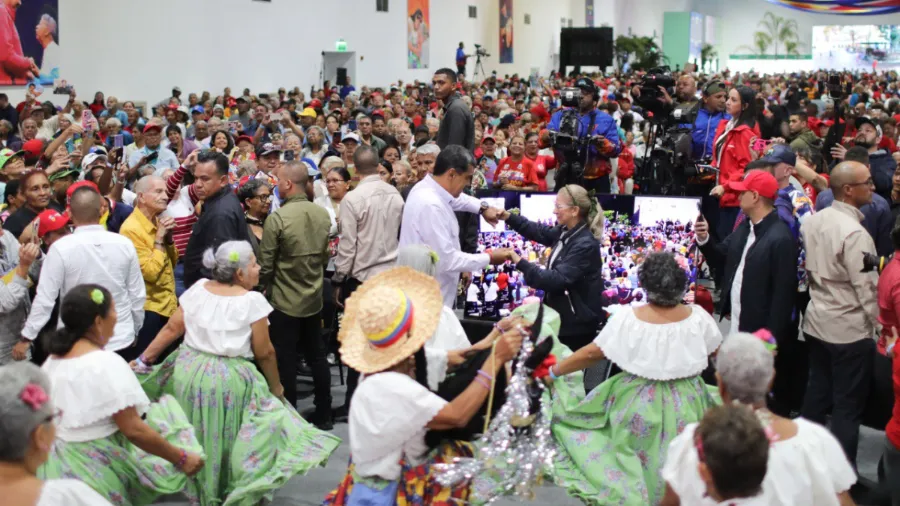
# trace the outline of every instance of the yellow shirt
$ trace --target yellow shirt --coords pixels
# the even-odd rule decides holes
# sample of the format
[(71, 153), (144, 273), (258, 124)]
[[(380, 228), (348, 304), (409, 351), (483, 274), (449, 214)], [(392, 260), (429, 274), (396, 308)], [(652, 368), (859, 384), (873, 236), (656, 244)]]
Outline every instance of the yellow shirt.
[(176, 311), (178, 303), (175, 290), (174, 266), (178, 258), (178, 254), (174, 244), (166, 246), (166, 253), (155, 247), (157, 228), (140, 210), (135, 209), (133, 213), (124, 221), (120, 229), (120, 234), (128, 238), (134, 244), (137, 254), (146, 289), (146, 301), (144, 309), (161, 315), (169, 318)]

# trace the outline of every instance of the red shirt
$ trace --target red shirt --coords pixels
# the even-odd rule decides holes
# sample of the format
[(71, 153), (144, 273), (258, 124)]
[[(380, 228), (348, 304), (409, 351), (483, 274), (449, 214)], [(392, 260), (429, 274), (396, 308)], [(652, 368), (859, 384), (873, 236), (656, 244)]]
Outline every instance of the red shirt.
[(556, 161), (554, 155), (539, 155), (534, 158), (528, 158), (534, 162), (535, 173), (538, 179), (538, 191), (547, 191), (547, 186), (546, 177), (549, 170), (556, 167)]
[[(889, 262), (879, 278), (878, 287), (879, 322), (883, 325), (882, 336), (880, 340), (882, 344), (886, 336), (892, 335), (891, 328), (896, 327), (900, 328), (900, 289), (900, 255), (896, 256)], [(900, 448), (900, 356), (900, 349), (895, 348), (892, 372), (895, 399), (892, 417), (885, 429), (887, 437), (896, 448)]]
[(505, 272), (501, 272), (497, 277), (497, 282), (499, 290), (503, 290), (507, 288), (508, 284), (509, 277)]
[[(807, 196), (811, 201), (813, 207), (815, 206), (816, 200), (819, 192), (809, 183), (804, 183), (802, 186)], [(830, 176), (827, 174), (821, 174), (826, 180), (830, 182)]]
[(503, 178), (507, 179), (509, 184), (518, 188), (523, 188), (526, 186), (539, 186), (539, 182), (535, 170), (534, 163), (525, 156), (519, 161), (514, 161), (508, 156), (499, 162), (494, 181), (497, 182)]
[(879, 149), (885, 149), (890, 153), (894, 153), (898, 151), (898, 148), (894, 140), (886, 136), (883, 136), (881, 141), (878, 146)]

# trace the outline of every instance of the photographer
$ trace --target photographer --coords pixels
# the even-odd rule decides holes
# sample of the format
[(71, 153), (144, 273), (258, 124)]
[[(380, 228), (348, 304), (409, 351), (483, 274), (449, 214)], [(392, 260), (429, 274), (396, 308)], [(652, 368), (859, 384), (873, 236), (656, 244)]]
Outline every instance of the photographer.
[[(573, 108), (571, 104), (553, 115), (547, 129), (541, 134), (541, 147), (554, 147), (555, 156), (559, 163), (556, 179), (556, 187), (560, 188), (566, 184), (579, 182), (587, 189), (609, 194), (611, 187), (609, 175), (612, 171), (610, 159), (617, 157), (621, 150), (616, 123), (610, 115), (597, 109), (599, 94), (595, 84), (590, 78), (582, 77), (576, 81), (575, 87), (582, 91), (577, 111), (577, 124), (572, 128), (569, 121), (564, 121), (565, 117), (572, 114)], [(551, 141), (551, 135), (548, 131), (569, 135), (578, 139), (592, 138), (589, 146), (586, 150), (580, 149), (561, 149)], [(583, 181), (579, 175), (578, 164), (583, 168)]]

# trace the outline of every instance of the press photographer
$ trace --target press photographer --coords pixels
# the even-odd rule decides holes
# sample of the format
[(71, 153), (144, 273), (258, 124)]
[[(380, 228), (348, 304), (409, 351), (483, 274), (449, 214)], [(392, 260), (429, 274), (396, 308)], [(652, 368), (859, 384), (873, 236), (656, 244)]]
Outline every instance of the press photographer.
[(555, 180), (557, 190), (568, 184), (579, 184), (587, 189), (609, 194), (611, 188), (610, 175), (612, 171), (610, 159), (618, 156), (621, 148), (614, 119), (608, 114), (597, 109), (599, 94), (595, 84), (591, 79), (583, 77), (577, 80), (574, 88), (565, 88), (559, 92), (564, 108), (553, 115), (547, 129), (541, 134), (541, 147), (552, 147), (559, 164)]

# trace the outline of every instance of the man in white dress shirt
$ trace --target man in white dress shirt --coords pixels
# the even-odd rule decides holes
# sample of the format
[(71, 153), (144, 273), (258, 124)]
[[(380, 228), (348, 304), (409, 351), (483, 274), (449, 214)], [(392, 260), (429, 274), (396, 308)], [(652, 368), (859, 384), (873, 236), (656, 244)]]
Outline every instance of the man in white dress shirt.
[(411, 190), (404, 209), (399, 244), (401, 248), (406, 245), (425, 244), (431, 247), (439, 256), (436, 278), (440, 285), (445, 306), (453, 308), (461, 273), (481, 269), (490, 264), (503, 264), (509, 249), (496, 249), (490, 253), (468, 254), (461, 251), (459, 237), (459, 226), (454, 211), (464, 211), (472, 213), (481, 213), (488, 222), (496, 223), (501, 210), (493, 209), (476, 198), (464, 194), (463, 190), (470, 185), (474, 174), (475, 159), (463, 146), (450, 145), (438, 155), (433, 173), (428, 175)]
[[(106, 346), (107, 350), (115, 351), (128, 360), (135, 358), (133, 345), (135, 338), (143, 323), (146, 295), (144, 282), (135, 248), (131, 241), (125, 237), (107, 230), (100, 224), (102, 197), (97, 191), (89, 187), (82, 187), (73, 193), (70, 204), (72, 220), (76, 228), (74, 233), (57, 240), (50, 249), (43, 263), (36, 296), (22, 333), (23, 341), (16, 346), (30, 346), (49, 319), (57, 297), (63, 297), (75, 286), (87, 283), (95, 283), (107, 288), (113, 296), (118, 317), (114, 335)], [(60, 319), (59, 326), (64, 326)]]

